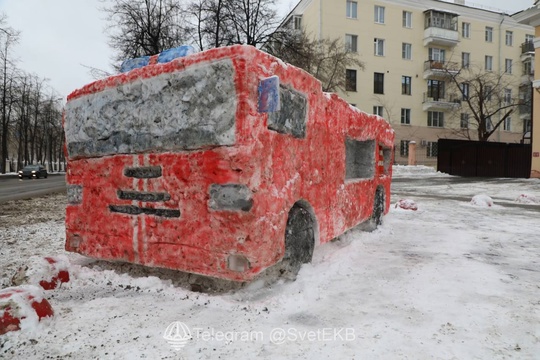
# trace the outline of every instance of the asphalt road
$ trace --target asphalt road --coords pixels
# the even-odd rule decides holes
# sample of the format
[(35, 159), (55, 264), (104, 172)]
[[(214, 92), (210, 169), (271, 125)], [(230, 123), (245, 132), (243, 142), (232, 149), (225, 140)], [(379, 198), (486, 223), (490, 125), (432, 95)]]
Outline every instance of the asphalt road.
[(65, 173), (55, 174), (49, 173), (48, 178), (32, 179), (26, 179), (22, 180), (16, 176), (0, 176), (0, 203), (12, 200), (17, 200), (40, 196), (51, 193), (66, 191)]

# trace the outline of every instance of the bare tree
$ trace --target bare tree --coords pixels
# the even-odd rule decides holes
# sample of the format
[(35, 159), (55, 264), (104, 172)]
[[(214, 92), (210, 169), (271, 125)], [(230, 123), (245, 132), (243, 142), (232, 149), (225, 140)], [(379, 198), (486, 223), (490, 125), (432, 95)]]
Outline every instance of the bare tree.
[(504, 72), (499, 74), (495, 72), (487, 71), (473, 65), (457, 70), (448, 68), (444, 70), (451, 80), (451, 87), (448, 91), (458, 93), (461, 100), (461, 107), (455, 113), (454, 117), (461, 122), (458, 133), (469, 139), (475, 138), (479, 141), (487, 141), (508, 118), (518, 110), (519, 105), (523, 106), (523, 102), (519, 100), (517, 88), (514, 76), (510, 76)]
[(29, 146), (32, 136), (31, 132), (33, 127), (32, 127), (30, 111), (31, 111), (31, 89), (32, 85), (30, 76), (25, 74), (19, 79), (18, 83), (17, 106), (15, 115), (16, 119), (18, 139), (18, 163), (26, 165), (26, 164), (31, 163), (30, 152)]
[(189, 5), (188, 10), (191, 21), (189, 28), (189, 32), (200, 50), (204, 50), (208, 48), (215, 48), (223, 46), (230, 45), (230, 40), (233, 36), (231, 31), (229, 13), (226, 9), (228, 5), (228, 0), (195, 0)]
[[(54, 109), (47, 109), (44, 104), (44, 91), (46, 87), (46, 80), (40, 78), (36, 75), (28, 74), (18, 68), (12, 58), (12, 48), (17, 42), (19, 33), (6, 25), (6, 16), (0, 16), (0, 104), (0, 136), (1, 140), (0, 163), (0, 172), (4, 173), (8, 171), (6, 167), (6, 160), (15, 160), (16, 155), (18, 164), (27, 164), (36, 161), (44, 162), (46, 153), (55, 154), (49, 157), (49, 162), (63, 158), (62, 149), (63, 145), (61, 119), (62, 112), (55, 102)], [(50, 93), (56, 93), (52, 89)]]
[[(46, 81), (35, 75), (21, 73), (16, 80), (16, 87), (13, 95), (15, 104), (13, 112), (13, 131), (16, 135), (17, 151), (17, 164), (22, 165), (47, 162), (50, 164), (64, 160), (62, 152), (63, 143), (62, 110), (58, 103), (59, 98), (55, 91), (47, 87)], [(50, 91), (49, 96), (44, 93)]]
[(116, 52), (114, 60), (119, 61), (142, 56), (158, 54), (164, 50), (181, 45), (184, 41), (184, 33), (182, 17), (183, 11), (179, 1), (173, 0), (112, 0), (112, 5), (103, 9), (108, 15), (109, 29), (110, 33), (109, 44)]
[(386, 119), (390, 124), (396, 124), (400, 122), (400, 119), (394, 119), (395, 115), (394, 111), (394, 107), (395, 103), (390, 99), (387, 99), (386, 97), (378, 95), (373, 95), (372, 99), (374, 100), (374, 103), (379, 104), (383, 109), (383, 113), (382, 117)]
[(269, 42), (265, 45), (264, 50), (273, 55), (282, 59), (282, 60), (305, 70), (321, 81), (322, 85), (323, 91), (332, 92), (339, 90), (346, 91), (346, 70), (352, 68), (363, 69), (364, 65), (359, 59), (357, 53), (349, 51), (341, 39), (330, 39), (314, 40), (303, 31), (297, 30), (291, 31), (281, 31), (274, 33)]
[(271, 36), (279, 24), (279, 20), (274, 5), (275, 1), (271, 0), (228, 0), (226, 10), (228, 12), (232, 27), (234, 29), (233, 36), (230, 40), (231, 43), (252, 45), (257, 47), (263, 45)]
[(188, 6), (191, 21), (189, 31), (200, 50), (236, 44), (245, 44), (259, 47), (265, 43), (273, 33), (278, 25), (280, 20), (275, 9), (274, 1), (270, 0), (195, 0)]
[(90, 66), (82, 64), (80, 65), (82, 66), (88, 70), (88, 72), (93, 79), (97, 80), (105, 78), (114, 75), (110, 72), (105, 70)]
[(1, 103), (1, 140), (0, 163), (0, 173), (6, 173), (6, 160), (8, 156), (9, 128), (11, 110), (13, 103), (10, 95), (12, 88), (13, 64), (11, 60), (11, 48), (18, 40), (18, 32), (10, 28), (4, 28), (3, 26), (6, 20), (5, 16), (0, 17), (0, 41), (2, 41), (0, 53), (0, 59), (2, 68), (1, 73), (2, 78)]

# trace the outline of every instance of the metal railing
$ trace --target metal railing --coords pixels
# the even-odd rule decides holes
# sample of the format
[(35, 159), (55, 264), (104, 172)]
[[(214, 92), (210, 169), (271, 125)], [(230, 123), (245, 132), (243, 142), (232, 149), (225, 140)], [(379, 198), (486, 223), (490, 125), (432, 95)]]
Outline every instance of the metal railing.
[(441, 95), (427, 92), (423, 94), (423, 103), (431, 102), (432, 103), (439, 103), (444, 104), (442, 103), (453, 104), (461, 104), (461, 97), (455, 94), (447, 95), (448, 94)]
[(534, 44), (532, 41), (528, 41), (521, 44), (521, 54), (530, 53), (528, 52), (533, 52), (535, 51)]
[(531, 114), (531, 104), (530, 102), (526, 100), (521, 100), (519, 106), (519, 114), (522, 115)]
[(459, 71), (460, 67), (458, 63), (454, 62), (443, 62), (435, 60), (428, 60), (424, 62), (424, 71), (432, 70), (436, 71), (447, 72), (445, 71), (451, 72), (455, 72)]

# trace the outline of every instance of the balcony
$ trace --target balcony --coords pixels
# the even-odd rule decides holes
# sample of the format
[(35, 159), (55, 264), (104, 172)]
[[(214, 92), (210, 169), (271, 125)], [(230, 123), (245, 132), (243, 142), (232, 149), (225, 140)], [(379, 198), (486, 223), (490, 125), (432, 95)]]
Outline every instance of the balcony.
[(534, 71), (532, 71), (529, 74), (525, 73), (521, 76), (520, 81), (520, 86), (531, 84), (534, 80)]
[(530, 100), (520, 100), (520, 103), (518, 107), (519, 111), (520, 119), (524, 120), (525, 119), (529, 119), (531, 116), (532, 111), (531, 107), (531, 103)]
[(533, 61), (535, 53), (534, 43), (530, 41), (521, 44), (521, 54), (520, 58), (522, 62), (529, 61)]
[(453, 47), (459, 43), (458, 22), (458, 14), (436, 10), (426, 10), (424, 13), (425, 19), (424, 42), (424, 46), (438, 46)]
[(423, 77), (424, 79), (433, 78), (440, 78), (451, 77), (459, 73), (460, 67), (458, 63), (452, 62), (444, 62), (433, 60), (428, 60), (424, 62), (424, 70)]
[(532, 53), (534, 54), (535, 49), (534, 46), (534, 42), (530, 41), (528, 41), (521, 44), (521, 54)]
[(461, 106), (461, 98), (456, 95), (437, 96), (433, 96), (428, 93), (423, 93), (423, 111), (432, 110), (452, 110), (457, 108)]

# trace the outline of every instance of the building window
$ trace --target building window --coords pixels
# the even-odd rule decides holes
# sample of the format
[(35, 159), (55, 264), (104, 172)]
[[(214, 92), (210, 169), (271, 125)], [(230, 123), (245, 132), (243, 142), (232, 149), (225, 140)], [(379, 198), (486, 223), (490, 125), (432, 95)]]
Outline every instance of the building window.
[(462, 25), (462, 37), (465, 38), (470, 38), (470, 28), (471, 24), (466, 22), (463, 22)]
[(384, 111), (383, 106), (382, 106), (376, 105), (378, 106), (373, 106), (373, 114), (383, 117), (384, 115)]
[(296, 30), (301, 30), (302, 28), (302, 16), (300, 15), (297, 15), (293, 16), (293, 29)]
[(534, 35), (530, 34), (526, 34), (525, 37), (525, 42), (530, 43), (532, 43), (534, 40)]
[(469, 98), (469, 83), (462, 83), (460, 84), (460, 88), (462, 95), (462, 100), (468, 100)]
[(436, 48), (429, 48), (428, 54), (429, 56), (429, 60), (435, 61), (439, 62), (444, 63), (445, 59), (445, 51), (444, 49)]
[(402, 108), (401, 111), (401, 124), (404, 125), (410, 125), (410, 123), (411, 109), (406, 108)]
[(412, 58), (412, 45), (408, 43), (402, 43), (402, 58), (407, 60), (411, 60)]
[(409, 151), (409, 146), (410, 140), (401, 140), (400, 143), (400, 156), (404, 157), (408, 157)]
[(531, 58), (527, 58), (529, 59), (524, 60), (522, 64), (523, 70), (523, 75), (534, 75), (533, 72), (533, 64)]
[(445, 96), (445, 85), (444, 81), (438, 80), (428, 80), (428, 88), (427, 97), (431, 98), (435, 101), (437, 101)]
[(377, 94), (384, 94), (384, 73), (374, 73), (374, 93)]
[(409, 76), (402, 76), (402, 94), (407, 95), (411, 95), (411, 84), (412, 78)]
[(408, 28), (412, 28), (412, 12), (407, 11), (403, 11), (403, 27)]
[(530, 116), (531, 111), (531, 107), (532, 89), (529, 82), (529, 84), (525, 84), (520, 86), (519, 89), (519, 113), (523, 115), (524, 114), (529, 114)]
[(466, 68), (465, 69), (469, 68), (470, 64), (470, 53), (466, 52), (462, 52), (462, 68)]
[(505, 105), (509, 105), (512, 104), (512, 89), (506, 88), (504, 90), (503, 101)]
[(376, 38), (374, 40), (374, 54), (377, 56), (384, 56), (384, 45), (385, 41), (384, 39)]
[(438, 143), (436, 142), (427, 142), (426, 153), (427, 157), (437, 157), (438, 155)]
[(347, 51), (356, 53), (358, 51), (357, 47), (357, 43), (358, 37), (357, 35), (346, 34), (345, 39), (345, 43)]
[(508, 46), (512, 46), (513, 44), (513, 32), (511, 31), (506, 31), (505, 40), (505, 44)]
[(346, 14), (347, 18), (357, 19), (357, 2), (348, 0), (346, 3)]
[(484, 97), (485, 101), (491, 101), (492, 95), (492, 86), (487, 85), (485, 86), (484, 87)]
[(512, 118), (508, 117), (503, 121), (503, 131), (507, 131), (510, 132), (511, 130), (511, 119)]
[(485, 58), (485, 70), (488, 71), (492, 71), (493, 67), (493, 57), (491, 56), (486, 55)]
[(527, 132), (531, 131), (531, 119), (526, 119), (524, 120), (523, 121), (523, 133), (527, 133)]
[(468, 129), (469, 127), (469, 114), (465, 113), (461, 113), (460, 120), (460, 128), (463, 129)]
[(493, 125), (491, 119), (491, 117), (487, 117), (485, 120), (486, 126), (486, 131), (488, 131), (488, 132), (493, 130)]
[(512, 66), (513, 64), (512, 59), (505, 59), (505, 72), (509, 74), (512, 74)]
[(491, 27), (485, 27), (485, 41), (488, 42), (492, 42), (493, 40), (493, 28)]
[(441, 11), (433, 10), (429, 10), (425, 12), (425, 29), (432, 27), (455, 31), (458, 31), (458, 15)]
[(357, 71), (352, 69), (346, 69), (346, 91), (352, 91), (356, 92), (357, 90)]
[(444, 127), (444, 114), (443, 112), (433, 111), (428, 111), (428, 122), (427, 120), (428, 127)]
[(385, 22), (385, 8), (381, 6), (377, 6), (377, 4), (374, 9), (374, 19), (375, 23), (384, 24)]

